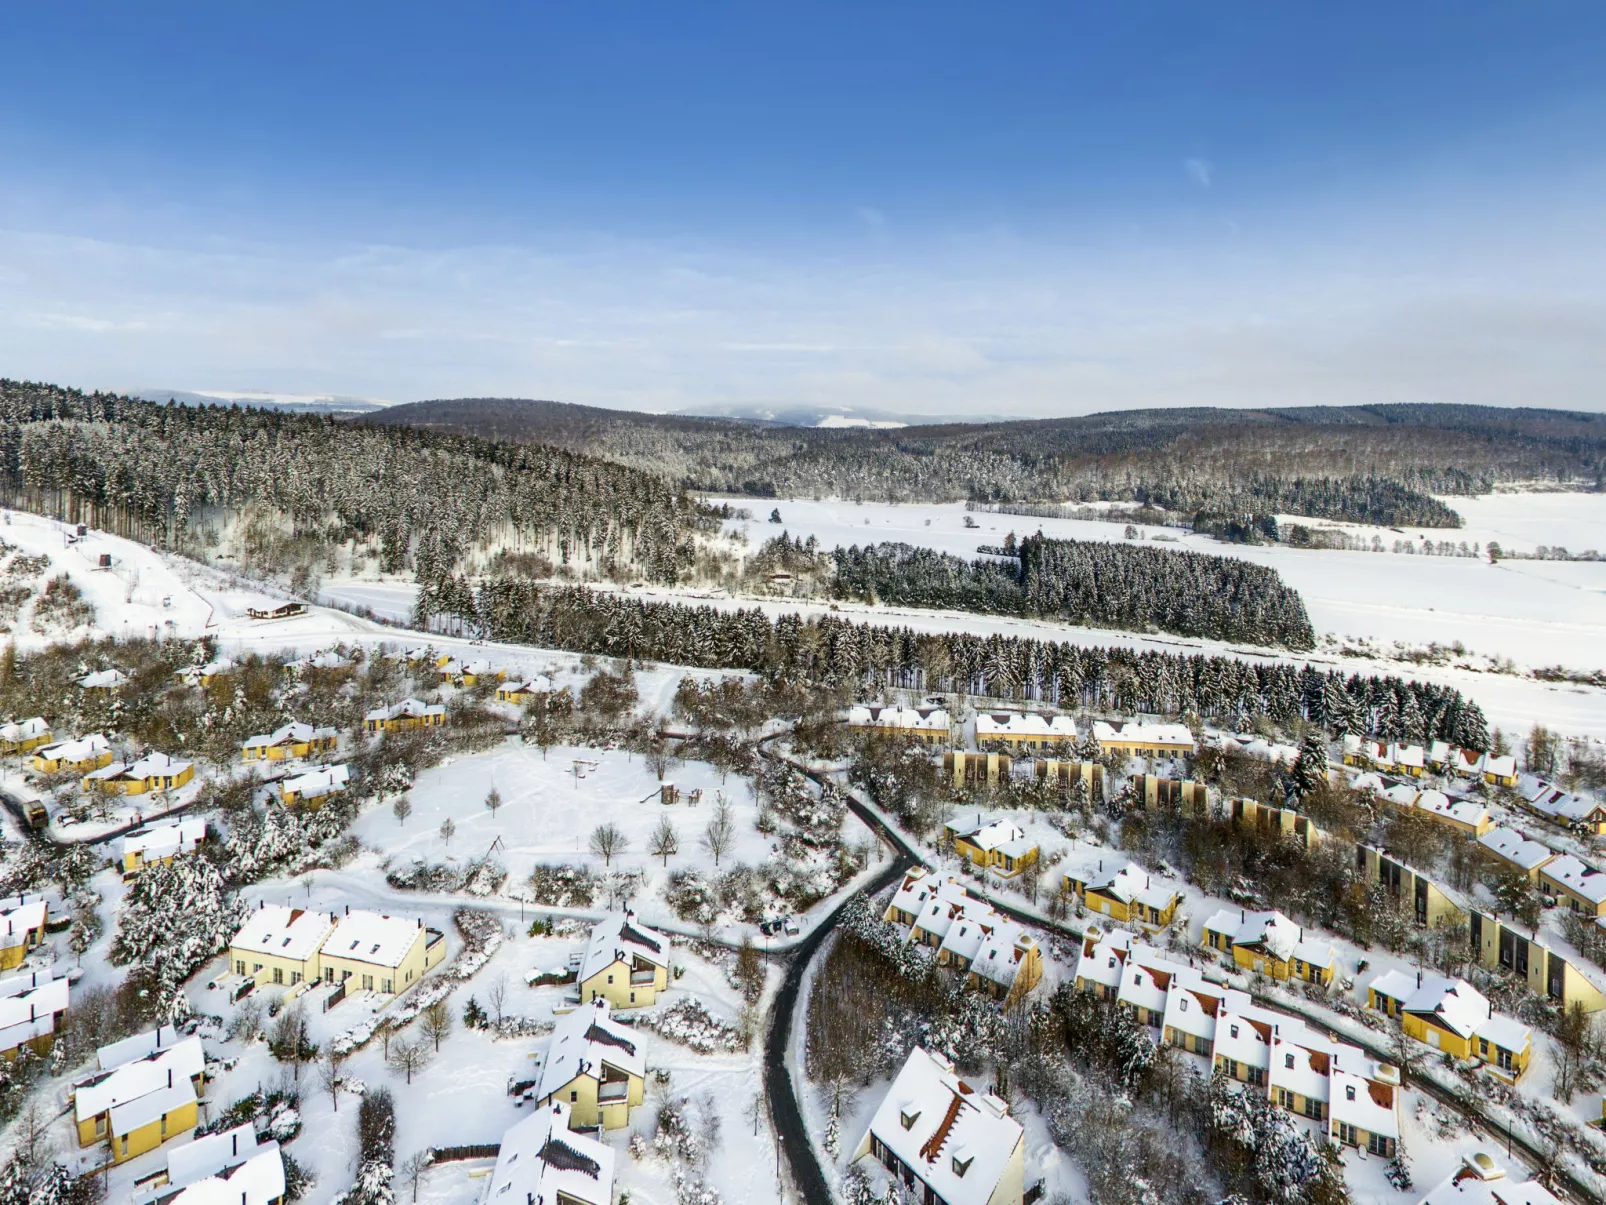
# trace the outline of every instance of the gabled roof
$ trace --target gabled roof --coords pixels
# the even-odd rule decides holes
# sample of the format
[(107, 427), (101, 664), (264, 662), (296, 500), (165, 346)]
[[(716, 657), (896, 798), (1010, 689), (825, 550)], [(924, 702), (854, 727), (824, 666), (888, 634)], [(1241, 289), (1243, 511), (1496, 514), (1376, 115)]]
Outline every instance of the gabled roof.
[(387, 915), (364, 909), (353, 909), (338, 920), (334, 930), (324, 942), (322, 951), (325, 956), (366, 963), (386, 968), (398, 967), (424, 932), (422, 922), (414, 918)]
[(1606, 900), (1606, 874), (1597, 871), (1570, 854), (1562, 854), (1540, 869), (1542, 879), (1552, 881), (1583, 899), (1597, 905)]
[(1194, 735), (1186, 726), (1179, 724), (1155, 723), (1132, 721), (1127, 722), (1118, 729), (1103, 721), (1095, 721), (1093, 728), (1095, 739), (1102, 743), (1119, 742), (1148, 744), (1158, 746), (1185, 746), (1192, 748), (1195, 743)]
[(159, 1093), (167, 1093), (181, 1084), (189, 1088), (189, 1099), (195, 1099), (190, 1077), (200, 1075), (205, 1067), (200, 1037), (194, 1036), (121, 1065), (113, 1070), (97, 1073), (79, 1084), (75, 1089), (74, 1104), (76, 1119), (82, 1121), (113, 1108), (128, 1105), (142, 1098)]
[(1285, 961), (1297, 958), (1313, 965), (1326, 968), (1332, 965), (1336, 952), (1330, 943), (1305, 938), (1303, 928), (1279, 911), (1248, 912), (1223, 909), (1212, 915), (1204, 924), (1205, 931), (1229, 934), (1233, 945), (1261, 949), (1274, 957)]
[(1530, 871), (1542, 866), (1556, 856), (1555, 851), (1539, 842), (1527, 838), (1519, 831), (1505, 827), (1498, 827), (1484, 833), (1477, 838), (1479, 845), (1497, 857), (1525, 871)]
[(605, 1063), (637, 1078), (645, 1076), (645, 1056), (638, 1035), (611, 1019), (608, 1001), (600, 998), (593, 1003), (583, 1004), (572, 1012), (559, 1018), (551, 1039), (536, 1091), (537, 1099), (552, 1096), (582, 1074), (601, 1081)]
[(956, 837), (964, 840), (985, 852), (1000, 850), (1008, 851), (1008, 847), (1023, 843), (1029, 848), (1033, 847), (1023, 830), (1011, 820), (1004, 818), (985, 820), (978, 813), (971, 822), (955, 821), (948, 826), (954, 833)]
[(501, 689), (508, 693), (552, 693), (553, 685), (550, 679), (545, 675), (537, 675), (531, 678), (515, 683), (504, 685)]
[(174, 1047), (184, 1040), (173, 1025), (164, 1025), (152, 1030), (140, 1033), (100, 1047), (97, 1052), (97, 1063), (101, 1072), (106, 1072), (143, 1058), (162, 1049)]
[(1023, 1143), (1023, 1128), (1009, 1113), (1007, 1104), (990, 1093), (978, 1091), (959, 1077), (948, 1060), (917, 1046), (911, 1053), (874, 1115), (868, 1129), (950, 1205), (982, 1205), (990, 1199), (1018, 1147)]
[(73, 763), (89, 760), (110, 751), (110, 743), (103, 734), (96, 732), (77, 739), (59, 742), (35, 749), (32, 755), (47, 761), (62, 761)]
[(633, 911), (608, 916), (593, 926), (578, 979), (581, 984), (617, 961), (629, 962), (640, 957), (656, 966), (669, 967), (669, 941), (653, 930), (637, 922)]
[(847, 721), (850, 726), (892, 728), (947, 733), (951, 726), (950, 713), (943, 707), (903, 707), (896, 705), (857, 705), (849, 708)]
[(1489, 1001), (1470, 984), (1463, 980), (1424, 975), (1421, 986), (1405, 999), (1404, 1008), (1411, 1014), (1432, 1018), (1443, 1027), (1464, 1039), (1471, 1038), (1492, 1013)]
[(1178, 972), (1167, 995), (1163, 1023), (1164, 1027), (1200, 1037), (1212, 1043), (1215, 1037), (1217, 1018), (1223, 1009), (1227, 989), (1205, 982), (1196, 970), (1190, 967), (1185, 969), (1188, 973)]
[(1341, 1061), (1332, 1074), (1329, 1104), (1332, 1125), (1349, 1124), (1369, 1133), (1398, 1140), (1400, 1133), (1398, 1106), (1399, 1090), (1396, 1086), (1367, 1078), (1347, 1068)]
[(45, 1036), (55, 1031), (55, 1014), (69, 1007), (70, 988), (67, 978), (52, 978), (35, 973), (0, 981), (0, 1050), (11, 1050), (24, 1042)]
[(241, 748), (270, 748), (290, 744), (303, 744), (315, 739), (325, 739), (337, 736), (336, 730), (331, 727), (316, 728), (308, 723), (292, 721), (281, 726), (272, 733), (252, 736), (241, 742)]
[(48, 906), (42, 896), (19, 896), (0, 899), (0, 944), (10, 945), (6, 938), (24, 936), (41, 928), (47, 922)]
[(1508, 1179), (1504, 1170), (1498, 1167), (1488, 1155), (1478, 1152), (1469, 1158), (1466, 1165), (1442, 1182), (1424, 1197), (1420, 1205), (1561, 1205), (1560, 1200), (1538, 1181), (1515, 1182)]
[(267, 1147), (276, 1148), (276, 1143), (259, 1144), (253, 1123), (248, 1122), (232, 1129), (199, 1137), (187, 1144), (171, 1149), (167, 1155), (169, 1188), (178, 1188), (221, 1172), (228, 1167), (240, 1164)]
[(175, 1073), (170, 1084), (163, 1083), (144, 1093), (111, 1105), (109, 1111), (109, 1131), (114, 1137), (128, 1134), (157, 1120), (168, 1113), (198, 1099), (195, 1084), (187, 1077)]
[(505, 1132), (483, 1205), (527, 1205), (531, 1200), (556, 1204), (561, 1196), (592, 1205), (611, 1205), (615, 1154), (612, 1148), (587, 1136), (569, 1130), (570, 1107), (563, 1101), (540, 1107)]
[(990, 981), (1006, 987), (1013, 987), (1023, 961), (1036, 946), (1036, 941), (1024, 927), (1006, 919), (1001, 919), (1001, 923), (992, 927), (970, 966), (972, 972)]
[(127, 676), (115, 668), (85, 674), (75, 681), (78, 686), (85, 689), (107, 689), (117, 687), (128, 681)]
[(125, 835), (120, 841), (123, 855), (137, 854), (150, 861), (193, 850), (204, 840), (206, 832), (206, 820), (198, 817), (152, 824)]
[(365, 721), (387, 721), (405, 718), (422, 718), (434, 715), (445, 715), (445, 706), (440, 704), (428, 704), (410, 697), (389, 707), (382, 707), (365, 713)]
[(0, 740), (15, 742), (34, 739), (51, 731), (49, 723), (41, 717), (35, 717), (24, 721), (8, 723), (0, 727)]
[(318, 768), (280, 783), (281, 793), (298, 795), (309, 798), (317, 798), (335, 791), (343, 790), (349, 785), (349, 767), (343, 763)]
[[(283, 1197), (286, 1187), (283, 1159), (278, 1143), (269, 1141), (256, 1147), (253, 1154), (238, 1162), (232, 1162), (213, 1173), (175, 1187), (178, 1182), (170, 1178), (170, 1184), (154, 1193), (136, 1199), (136, 1205), (266, 1205)], [(178, 1150), (187, 1151), (208, 1140), (203, 1137)], [(209, 1136), (213, 1138), (226, 1137), (222, 1134)]]
[(986, 711), (976, 713), (976, 736), (978, 740), (1001, 736), (1024, 737), (1033, 739), (1074, 741), (1077, 737), (1076, 725), (1071, 717), (1059, 714), (1048, 716), (1034, 712), (1004, 711)]
[(192, 766), (192, 762), (174, 759), (164, 753), (157, 752), (149, 754), (132, 764), (115, 761), (88, 773), (85, 778), (92, 781), (144, 781), (152, 778), (176, 776)]
[(230, 942), (231, 949), (272, 955), (289, 961), (305, 962), (322, 947), (326, 939), (335, 929), (335, 920), (330, 914), (267, 903), (249, 916)]

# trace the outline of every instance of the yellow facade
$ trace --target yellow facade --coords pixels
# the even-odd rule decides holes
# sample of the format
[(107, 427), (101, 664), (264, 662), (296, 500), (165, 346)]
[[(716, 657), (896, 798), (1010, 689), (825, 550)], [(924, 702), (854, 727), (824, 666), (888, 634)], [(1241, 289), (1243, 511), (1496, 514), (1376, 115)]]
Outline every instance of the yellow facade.
[(179, 788), (194, 778), (194, 763), (187, 763), (174, 775), (153, 774), (137, 778), (124, 776), (113, 779), (93, 779), (86, 777), (81, 784), (84, 790), (99, 790), (104, 793), (126, 796), (136, 796), (159, 790)]
[(51, 731), (47, 730), (35, 736), (21, 740), (0, 740), (0, 756), (9, 756), (31, 752), (38, 747), (52, 743), (53, 737)]
[(1469, 916), (1474, 957), (1479, 964), (1490, 969), (1500, 968), (1521, 976), (1533, 994), (1551, 999), (1564, 1009), (1580, 1004), (1590, 1013), (1606, 1010), (1606, 993), (1588, 974), (1540, 941), (1495, 918), (1473, 910)]
[(1144, 809), (1175, 806), (1186, 816), (1206, 815), (1208, 810), (1208, 790), (1204, 783), (1147, 774), (1131, 776), (1130, 783), (1133, 793)]
[(967, 970), (967, 986), (982, 992), (1000, 1003), (1006, 1008), (1011, 1007), (1027, 994), (1041, 981), (1043, 974), (1043, 959), (1041, 951), (1034, 943), (1029, 949), (1025, 949), (1017, 966), (1017, 973), (1013, 983), (1007, 986), (971, 970)]
[(1164, 929), (1173, 922), (1181, 897), (1174, 892), (1169, 902), (1163, 909), (1144, 904), (1135, 899), (1129, 903), (1100, 889), (1086, 889), (1084, 884), (1067, 875), (1064, 879), (1064, 892), (1081, 898), (1086, 908), (1119, 922), (1138, 924), (1150, 929)]
[(990, 785), (1009, 780), (1012, 762), (1009, 754), (991, 753), (971, 753), (950, 751), (943, 754), (943, 773), (955, 787)]
[[(152, 1121), (125, 1134), (112, 1136), (108, 1144), (114, 1164), (119, 1164), (156, 1149), (169, 1139), (193, 1130), (198, 1123), (198, 1102), (193, 1100), (178, 1106)], [(103, 1113), (78, 1124), (80, 1146), (89, 1147), (106, 1138), (107, 1114)]]
[(1466, 911), (1429, 878), (1387, 853), (1369, 846), (1356, 846), (1356, 868), (1367, 882), (1380, 884), (1413, 916), (1417, 924), (1432, 929), (1442, 925), (1457, 924), (1466, 919)]
[(599, 1125), (606, 1130), (621, 1129), (628, 1124), (630, 1108), (642, 1104), (644, 1097), (644, 1079), (604, 1063), (601, 1079), (585, 1074), (577, 1076), (557, 1092), (547, 1097), (546, 1101), (559, 1100), (570, 1105), (570, 1127), (578, 1129)]
[(443, 726), (447, 720), (443, 711), (417, 716), (405, 715), (387, 719), (364, 719), (365, 730), (370, 733), (411, 731), (434, 726)]
[(657, 993), (668, 989), (668, 968), (637, 957), (634, 964), (619, 959), (604, 967), (580, 984), (582, 1001), (589, 1002), (599, 998), (607, 999), (614, 1009), (650, 1006), (655, 1002)]
[(292, 959), (253, 950), (243, 950), (231, 947), (229, 954), (230, 966), (236, 974), (253, 980), (256, 986), (277, 985), (292, 987), (305, 982), (315, 982), (321, 977), (322, 967), (319, 951), (315, 951), (305, 960)]
[(460, 682), (463, 687), (471, 687), (505, 680), (507, 675), (505, 670), (499, 669), (494, 669), (483, 673), (472, 673), (465, 671), (461, 676)]
[(522, 706), (530, 702), (548, 697), (549, 692), (524, 691), (519, 688), (527, 683), (519, 683), (512, 686), (504, 686), (498, 687), (495, 693), (495, 697), (498, 701)]
[[(427, 971), (440, 963), (444, 957), (446, 945), (443, 935), (421, 928), (405, 954), (394, 967), (329, 952), (327, 943), (319, 958), (324, 978), (335, 983), (353, 980), (360, 989), (389, 993), (403, 992)], [(432, 945), (429, 940), (431, 933), (435, 938)]]
[(993, 869), (1005, 876), (1012, 876), (1020, 873), (1038, 860), (1039, 850), (1035, 845), (1017, 855), (1007, 854), (1001, 849), (985, 850), (965, 838), (954, 835), (950, 826), (949, 834), (954, 850), (979, 868)]
[(298, 742), (291, 740), (275, 745), (242, 746), (242, 760), (249, 761), (262, 760), (271, 761), (308, 758), (334, 751), (338, 745), (338, 735), (329, 735)]
[(1215, 932), (1206, 929), (1203, 936), (1207, 947), (1229, 957), (1237, 968), (1247, 972), (1263, 974), (1278, 981), (1298, 980), (1328, 986), (1334, 978), (1334, 963), (1322, 967), (1299, 958), (1284, 959), (1256, 946), (1234, 944), (1230, 935)]
[(108, 749), (91, 757), (75, 761), (68, 761), (58, 758), (52, 759), (46, 758), (36, 753), (32, 760), (32, 768), (39, 773), (55, 773), (67, 771), (78, 773), (85, 773), (109, 765), (113, 759), (113, 753)]

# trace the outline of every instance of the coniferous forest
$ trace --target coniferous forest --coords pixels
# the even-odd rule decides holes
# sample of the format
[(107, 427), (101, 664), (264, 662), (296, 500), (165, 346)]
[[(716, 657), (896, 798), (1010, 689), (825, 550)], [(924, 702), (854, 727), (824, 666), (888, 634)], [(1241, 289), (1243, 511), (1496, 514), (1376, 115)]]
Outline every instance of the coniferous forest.
[(1419, 742), (1439, 738), (1467, 748), (1486, 748), (1489, 740), (1485, 719), (1477, 705), (1452, 688), (1388, 676), (1365, 677), (1226, 657), (1087, 647), (1029, 638), (927, 632), (852, 622), (833, 616), (782, 615), (772, 620), (757, 608), (736, 610), (624, 598), (579, 587), (545, 585), (514, 575), (497, 575), (477, 583), (451, 574), (420, 587), (414, 619), (417, 626), (555, 648), (709, 668), (743, 669), (771, 678), (840, 687), (870, 694), (892, 687), (1045, 702), (1067, 709), (1198, 715), (1240, 728), (1262, 715), (1281, 725), (1304, 719), (1332, 731)]
[(892, 543), (835, 550), (835, 597), (913, 606), (1060, 619), (1075, 624), (1138, 630), (1153, 628), (1184, 635), (1305, 649), (1314, 645), (1314, 634), (1302, 601), (1274, 569), (1231, 558), (1146, 546), (1044, 538), (1040, 533), (1021, 540), (1010, 557), (968, 560), (928, 549)]
[(376, 544), (382, 570), (430, 576), (456, 568), (465, 554), (491, 546), (537, 553), (560, 565), (577, 559), (606, 572), (627, 572), (670, 583), (691, 563), (693, 532), (714, 522), (691, 498), (659, 477), (622, 465), (546, 446), (506, 444), (409, 428), (353, 425), (322, 416), (237, 407), (164, 405), (34, 383), (0, 380), (0, 492), (10, 504), (99, 527), (161, 547), (183, 550), (198, 517), (213, 515), (225, 522), (254, 505), (277, 513), (297, 535), (340, 542), (351, 538)]

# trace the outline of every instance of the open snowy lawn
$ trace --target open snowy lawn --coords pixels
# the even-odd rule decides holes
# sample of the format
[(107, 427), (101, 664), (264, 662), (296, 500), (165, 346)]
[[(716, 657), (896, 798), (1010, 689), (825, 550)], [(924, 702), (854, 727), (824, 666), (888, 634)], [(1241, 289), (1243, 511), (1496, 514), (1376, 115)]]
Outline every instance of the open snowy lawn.
[[(660, 783), (641, 756), (592, 748), (555, 746), (546, 751), (511, 741), (493, 751), (457, 760), (422, 772), (410, 793), (413, 813), (400, 824), (388, 808), (375, 808), (361, 817), (352, 830), (365, 844), (386, 852), (397, 867), (419, 858), (430, 862), (479, 858), (500, 838), (499, 860), (507, 867), (512, 885), (524, 881), (536, 864), (578, 864), (603, 874), (605, 860), (589, 851), (589, 838), (598, 825), (615, 824), (627, 838), (624, 851), (612, 859), (611, 870), (644, 870), (649, 883), (636, 902), (645, 921), (662, 912), (661, 889), (670, 871), (692, 867), (713, 872), (713, 857), (699, 844), (721, 794), (731, 805), (737, 833), (734, 848), (721, 860), (722, 867), (760, 862), (771, 854), (771, 840), (754, 829), (757, 810), (750, 781), (732, 775), (722, 783), (718, 771), (704, 762), (687, 762), (674, 767), (665, 777), (681, 791), (682, 803), (667, 807), (660, 803)], [(666, 816), (678, 831), (680, 850), (664, 864), (648, 852), (652, 832)], [(485, 806), (486, 795), (494, 788), (505, 802), (494, 816)], [(449, 844), (443, 841), (439, 828), (449, 818), (457, 828)], [(688, 796), (700, 789), (703, 802), (692, 807)]]

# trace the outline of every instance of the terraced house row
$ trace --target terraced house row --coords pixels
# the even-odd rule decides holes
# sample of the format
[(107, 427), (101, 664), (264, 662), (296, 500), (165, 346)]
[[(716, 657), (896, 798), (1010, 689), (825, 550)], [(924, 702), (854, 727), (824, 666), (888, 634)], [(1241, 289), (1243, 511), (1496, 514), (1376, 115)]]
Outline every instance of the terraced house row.
[(939, 881), (925, 867), (916, 867), (904, 875), (882, 918), (904, 930), (905, 940), (935, 952), (937, 964), (965, 977), (968, 985), (1007, 1005), (1017, 1002), (1043, 978), (1043, 956), (1035, 938), (1023, 926), (1001, 915), (989, 904), (971, 895), (955, 878)]
[(1090, 992), (1117, 1007), (1131, 1010), (1140, 1022), (1158, 1032), (1158, 1041), (1201, 1059), (1250, 1091), (1263, 1091), (1271, 1101), (1288, 1112), (1323, 1124), (1331, 1140), (1387, 1159), (1395, 1155), (1400, 1137), (1398, 1068), (1372, 1058), (1357, 1047), (1322, 1036), (1298, 1018), (1256, 1005), (1248, 993), (1206, 980), (1201, 969), (1178, 961), (1124, 930), (1103, 934), (1094, 928), (1086, 934), (1075, 974), (1076, 989)]
[(365, 991), (394, 994), (404, 991), (445, 958), (445, 934), (424, 926), (421, 920), (350, 908), (343, 916), (265, 903), (247, 920), (230, 942), (229, 963), (234, 973), (259, 987), (270, 984), (303, 989), (319, 982), (347, 984)]

